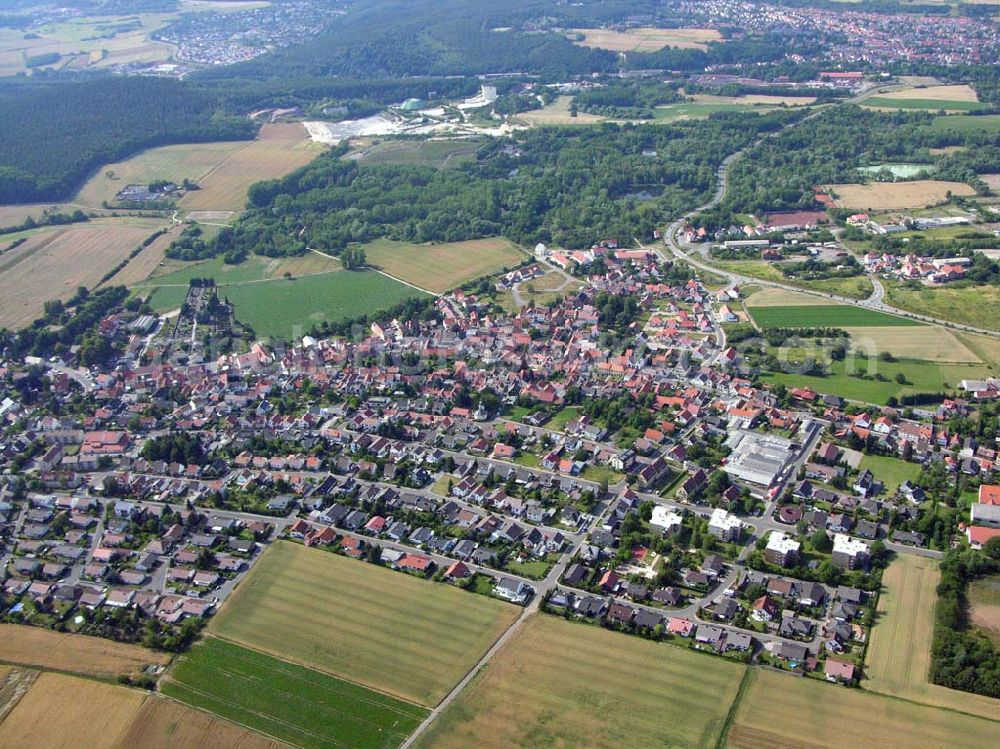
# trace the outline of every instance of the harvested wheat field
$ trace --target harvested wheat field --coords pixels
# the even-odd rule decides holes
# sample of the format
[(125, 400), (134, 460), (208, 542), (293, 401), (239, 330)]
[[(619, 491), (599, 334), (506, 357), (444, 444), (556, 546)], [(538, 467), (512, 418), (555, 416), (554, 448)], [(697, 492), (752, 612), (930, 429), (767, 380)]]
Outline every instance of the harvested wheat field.
[(469, 670), (521, 612), (520, 607), (470, 593), (286, 541), (278, 541), (270, 547), (208, 627), (218, 637), (423, 705), (435, 706)]
[(946, 102), (977, 102), (978, 98), (974, 89), (965, 83), (958, 85), (943, 85), (909, 88), (884, 94), (880, 94), (878, 98), (886, 99), (909, 100), (913, 99)]
[(60, 633), (32, 626), (11, 624), (0, 624), (0, 662), (77, 673), (88, 676), (111, 679), (121, 674), (139, 674), (149, 665), (166, 665), (170, 660), (169, 654), (155, 652), (142, 647), (84, 635)]
[(644, 27), (620, 31), (605, 29), (571, 29), (575, 33), (583, 35), (583, 40), (576, 43), (583, 46), (619, 52), (654, 52), (667, 47), (687, 49), (706, 49), (708, 41), (718, 41), (723, 38), (716, 29), (661, 29)]
[(772, 288), (762, 288), (746, 298), (745, 303), (746, 307), (773, 307), (796, 306), (807, 306), (812, 305), (825, 306), (829, 304), (829, 300), (819, 296), (782, 289)]
[[(879, 599), (877, 623), (873, 630), (867, 656), (865, 689), (928, 705), (994, 719), (1000, 718), (1000, 702), (984, 696), (954, 690), (930, 683), (929, 674), (937, 583), (940, 575), (937, 561), (908, 554), (899, 554), (882, 576), (883, 591)], [(1000, 723), (993, 728), (1000, 734)]]
[(257, 139), (244, 143), (238, 148), (229, 153), (199, 180), (200, 189), (187, 194), (178, 202), (178, 207), (186, 211), (240, 211), (245, 207), (247, 191), (252, 184), (262, 180), (279, 178), (310, 162), (324, 150), (324, 146), (311, 141), (302, 124), (264, 124)]
[(882, 327), (874, 326), (858, 328), (844, 327), (851, 337), (852, 350), (856, 353), (863, 353), (869, 356), (875, 356), (886, 351), (896, 357), (938, 362), (967, 363), (978, 363), (982, 361), (977, 354), (964, 345), (958, 337), (948, 329), (932, 325), (918, 326), (890, 326)]
[(172, 225), (167, 232), (156, 239), (136, 256), (130, 260), (126, 266), (108, 281), (105, 285), (121, 285), (130, 286), (140, 283), (145, 280), (155, 271), (160, 268), (165, 259), (165, 253), (171, 242), (175, 240), (181, 231), (181, 225)]
[(715, 747), (729, 707), (735, 698), (746, 667), (735, 662), (543, 614), (536, 614), (521, 627), (470, 685), (443, 712), (415, 744), (422, 749), (504, 749), (545, 747), (603, 749), (626, 747)]
[(917, 180), (904, 182), (859, 184), (837, 184), (827, 186), (836, 198), (837, 205), (842, 208), (865, 210), (898, 210), (919, 208), (941, 203), (947, 200), (948, 193), (959, 196), (975, 195), (975, 190), (966, 183), (932, 180)]
[(883, 749), (981, 749), (994, 744), (1000, 728), (1000, 723), (972, 716), (821, 682), (817, 680), (756, 668), (750, 676), (751, 682), (738, 705), (726, 744), (733, 749), (855, 749), (859, 747), (879, 747)]
[(145, 219), (103, 218), (67, 227), (53, 227), (32, 235), (24, 244), (0, 256), (0, 327), (18, 328), (30, 323), (42, 314), (45, 300), (70, 298), (79, 286), (94, 287), (108, 271), (112, 269), (157, 229), (164, 225), (162, 221)]
[(147, 696), (142, 692), (85, 679), (44, 672), (0, 725), (0, 746), (21, 749), (114, 749), (123, 746), (120, 742)]
[(816, 102), (816, 97), (808, 96), (782, 95), (760, 95), (722, 96), (697, 94), (692, 97), (695, 103), (708, 104), (766, 105), (773, 106), (804, 106)]
[(156, 695), (150, 695), (137, 714), (116, 749), (285, 749), (289, 745), (202, 711)]

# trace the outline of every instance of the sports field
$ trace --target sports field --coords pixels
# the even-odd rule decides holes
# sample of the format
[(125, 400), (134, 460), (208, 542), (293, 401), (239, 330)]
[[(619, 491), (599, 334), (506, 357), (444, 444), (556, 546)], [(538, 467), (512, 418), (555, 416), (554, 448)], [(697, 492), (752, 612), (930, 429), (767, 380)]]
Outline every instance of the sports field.
[(415, 745), (423, 749), (578, 747), (617, 749), (621, 747), (714, 747), (745, 668), (737, 663), (547, 615), (537, 615), (528, 620), (462, 694), (442, 714)]
[(582, 34), (584, 39), (576, 43), (583, 46), (619, 52), (654, 52), (667, 47), (687, 49), (706, 49), (708, 41), (718, 41), (723, 38), (716, 29), (698, 29), (694, 28), (676, 29), (661, 29), (644, 27), (620, 31), (605, 29), (572, 29), (573, 33)]
[(394, 749), (409, 735), (427, 714), (426, 709), (304, 667), (209, 636), (180, 658), (161, 690), (167, 696), (307, 749)]
[(368, 264), (378, 268), (392, 276), (432, 292), (441, 293), (460, 286), (479, 277), (497, 272), (504, 268), (511, 268), (523, 262), (527, 256), (511, 242), (502, 238), (490, 238), (443, 244), (415, 244), (384, 239), (375, 240), (364, 246)]
[(33, 667), (78, 673), (83, 675), (109, 679), (113, 679), (122, 674), (136, 675), (149, 665), (164, 665), (170, 662), (170, 655), (153, 651), (139, 646), (116, 642), (103, 638), (57, 632), (33, 626), (10, 624), (0, 624), (0, 662)]
[(898, 210), (920, 208), (946, 201), (948, 193), (958, 196), (975, 195), (975, 191), (969, 184), (936, 180), (917, 180), (904, 182), (859, 184), (831, 184), (827, 187), (836, 197), (837, 205), (842, 208), (865, 210)]
[(70, 298), (81, 285), (92, 287), (154, 231), (163, 226), (163, 221), (154, 219), (100, 218), (86, 223), (47, 228), (31, 235), (27, 241), (15, 249), (0, 256), (0, 327), (18, 328), (28, 324), (41, 315), (45, 300)]
[(751, 681), (741, 700), (729, 731), (727, 745), (733, 749), (857, 749), (861, 747), (880, 747), (886, 749), (978, 749), (991, 744), (1000, 729), (1000, 723), (854, 689), (849, 689), (774, 671), (755, 669), (750, 677)]
[(42, 673), (14, 708), (0, 724), (0, 746), (21, 749), (118, 749), (120, 741), (139, 710), (146, 696), (143, 692), (94, 681), (52, 673)]
[(339, 556), (287, 542), (274, 543), (209, 626), (212, 633), (248, 646), (417, 703), (434, 706), (446, 695), (521, 612), (518, 607)]
[(833, 305), (812, 304), (808, 305), (752, 307), (752, 314), (755, 320), (762, 328), (781, 327), (826, 327), (915, 326), (921, 324), (912, 320), (850, 305)]
[(898, 554), (882, 576), (882, 591), (878, 605), (878, 616), (867, 652), (866, 677), (862, 684), (865, 689), (921, 703), (1000, 720), (997, 700), (932, 684), (928, 680), (934, 621), (933, 609), (936, 598), (936, 588), (940, 575), (937, 561), (909, 554)]

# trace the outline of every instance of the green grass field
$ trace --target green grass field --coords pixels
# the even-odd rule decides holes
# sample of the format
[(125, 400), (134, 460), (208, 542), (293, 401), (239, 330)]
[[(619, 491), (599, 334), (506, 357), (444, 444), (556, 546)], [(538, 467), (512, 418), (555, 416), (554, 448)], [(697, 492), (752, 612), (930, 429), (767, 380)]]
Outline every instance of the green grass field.
[[(792, 372), (770, 372), (762, 374), (762, 379), (766, 382), (783, 384), (787, 387), (811, 387), (818, 392), (837, 395), (852, 400), (868, 403), (885, 404), (889, 397), (917, 393), (936, 393), (955, 389), (960, 379), (982, 377), (989, 371), (982, 365), (970, 364), (956, 364), (900, 359), (894, 362), (886, 362), (858, 357), (853, 362), (854, 372), (874, 375), (878, 372), (884, 376), (885, 380), (863, 379), (846, 373), (852, 364), (849, 360), (832, 362), (829, 376), (802, 375)], [(906, 384), (896, 383), (895, 376), (901, 372), (907, 380)]]
[(578, 407), (568, 406), (561, 409), (544, 424), (544, 428), (556, 431), (563, 431), (569, 422), (579, 418), (582, 410)]
[(903, 99), (879, 97), (873, 97), (864, 100), (864, 107), (907, 110), (951, 111), (960, 112), (975, 111), (983, 109), (985, 105), (979, 102), (969, 101), (922, 99), (918, 98), (908, 99)]
[(435, 244), (415, 244), (384, 239), (379, 239), (364, 245), (367, 262), (393, 276), (433, 292), (444, 292), (486, 275), (518, 265), (528, 257), (511, 242), (502, 238), (488, 238), (462, 242)]
[(348, 154), (346, 158), (353, 158), (366, 165), (377, 164), (395, 164), (429, 166), (438, 168), (445, 167), (453, 167), (473, 160), (476, 152), (484, 141), (476, 139), (461, 139), (459, 140), (387, 140), (374, 143), (370, 146), (361, 148)]
[(962, 133), (976, 132), (991, 133), (1000, 132), (1000, 115), (947, 115), (934, 118), (929, 128), (934, 132), (951, 131)]
[[(177, 308), (184, 300), (190, 279), (196, 277), (213, 277), (219, 286), (220, 295), (230, 300), (235, 306), (237, 319), (250, 325), (258, 336), (297, 337), (307, 332), (314, 324), (324, 321), (336, 321), (385, 310), (409, 298), (424, 296), (422, 292), (373, 271), (357, 272), (341, 271), (339, 262), (317, 255), (307, 255), (300, 258), (275, 259), (252, 257), (237, 265), (227, 265), (219, 258), (184, 265), (171, 273), (149, 279), (133, 288), (143, 293), (152, 292), (151, 305), (159, 312)], [(285, 271), (291, 273), (291, 279), (283, 276)]]
[(1000, 723), (951, 711), (888, 697), (856, 689), (849, 689), (773, 671), (756, 668), (750, 677), (751, 681), (736, 710), (726, 745), (734, 749), (857, 749), (861, 747), (879, 747), (883, 749), (980, 749), (993, 743), (1000, 730)]
[(160, 690), (167, 696), (306, 749), (393, 749), (399, 746), (426, 716), (426, 709), (316, 671), (214, 638), (207, 638), (179, 660)]
[(1000, 330), (1000, 287), (995, 286), (955, 285), (948, 285), (936, 288), (925, 287), (918, 289), (911, 289), (895, 284), (886, 284), (886, 303), (915, 313), (992, 330)]
[(654, 121), (661, 122), (682, 119), (694, 119), (705, 118), (717, 112), (766, 112), (775, 108), (771, 106), (735, 103), (700, 103), (690, 102), (664, 105), (654, 108)]
[(895, 493), (901, 483), (907, 480), (915, 481), (920, 473), (920, 466), (889, 456), (865, 455), (859, 467), (863, 470), (868, 468), (883, 485), (887, 494), (891, 495)]
[(501, 749), (551, 747), (562, 748), (579, 747), (617, 749), (621, 747), (714, 747), (745, 668), (742, 664), (547, 615), (537, 615), (528, 620), (462, 694), (443, 713), (415, 745), (423, 749)]
[(873, 290), (872, 282), (865, 276), (814, 280), (808, 281), (786, 277), (774, 263), (761, 260), (721, 260), (713, 258), (710, 263), (722, 270), (741, 274), (805, 289), (859, 299), (867, 298)]
[(915, 321), (862, 308), (848, 305), (802, 305), (798, 306), (772, 306), (751, 308), (751, 314), (761, 328), (784, 327), (854, 327), (877, 326), (912, 326), (921, 324)]
[(221, 637), (429, 707), (438, 703), (521, 612), (519, 607), (328, 553), (289, 542), (278, 542), (271, 547), (212, 622), (210, 630)]

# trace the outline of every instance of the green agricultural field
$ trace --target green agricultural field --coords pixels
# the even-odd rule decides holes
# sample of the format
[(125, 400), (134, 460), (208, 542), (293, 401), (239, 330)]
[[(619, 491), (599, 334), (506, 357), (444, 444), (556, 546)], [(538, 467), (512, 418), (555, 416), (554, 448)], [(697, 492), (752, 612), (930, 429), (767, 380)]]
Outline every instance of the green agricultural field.
[(888, 456), (864, 455), (860, 465), (860, 470), (869, 469), (883, 485), (887, 494), (894, 494), (900, 485), (906, 480), (915, 481), (920, 473), (920, 466), (900, 459)]
[(865, 276), (861, 275), (855, 277), (826, 279), (806, 281), (786, 277), (775, 263), (761, 260), (721, 260), (713, 258), (710, 264), (722, 270), (780, 283), (809, 290), (859, 299), (864, 299), (871, 295), (873, 288), (871, 281)]
[(957, 112), (977, 111), (983, 109), (985, 105), (979, 102), (973, 101), (940, 100), (915, 98), (911, 99), (903, 99), (879, 97), (874, 97), (864, 100), (864, 106), (874, 108), (908, 110), (921, 110)]
[[(832, 362), (829, 368), (831, 373), (827, 376), (803, 375), (792, 372), (767, 372), (762, 375), (762, 380), (775, 384), (783, 384), (787, 387), (811, 387), (818, 392), (838, 395), (847, 399), (868, 403), (885, 404), (889, 398), (915, 393), (937, 393), (953, 390), (961, 379), (984, 377), (988, 371), (984, 366), (973, 364), (957, 364), (901, 359), (891, 362), (855, 357), (852, 363), (850, 356), (847, 360)], [(896, 383), (895, 376), (901, 373), (906, 380), (905, 384)], [(852, 372), (870, 375), (866, 380), (848, 373)], [(881, 374), (884, 379), (874, 379), (875, 374)]]
[(849, 305), (802, 305), (800, 306), (773, 306), (752, 308), (751, 313), (755, 320), (761, 328), (786, 327), (854, 327), (877, 326), (913, 326), (922, 324), (909, 319)]
[(364, 245), (367, 262), (390, 275), (429, 291), (440, 293), (453, 289), (473, 280), (520, 264), (527, 259), (527, 255), (511, 242), (502, 238), (488, 238), (461, 242), (437, 244), (415, 244), (384, 239), (379, 239)]
[(865, 689), (936, 707), (940, 707), (993, 719), (998, 719), (997, 701), (987, 697), (955, 690), (929, 683), (929, 673), (934, 621), (934, 605), (940, 574), (937, 560), (899, 553), (883, 574), (882, 589), (878, 603), (878, 614), (868, 647), (865, 672), (867, 678), (861, 683)]
[(427, 715), (426, 709), (322, 673), (215, 638), (209, 637), (180, 658), (160, 690), (169, 697), (306, 749), (393, 749), (399, 746)]
[(252, 257), (237, 265), (226, 265), (220, 258), (187, 264), (170, 274), (154, 277), (133, 288), (140, 293), (152, 293), (150, 303), (157, 312), (178, 308), (184, 300), (190, 278), (215, 277), (221, 295), (234, 303), (237, 319), (250, 325), (257, 335), (287, 338), (300, 336), (318, 322), (342, 320), (385, 310), (407, 299), (424, 296), (422, 292), (374, 271), (355, 272), (341, 271), (339, 261), (316, 255), (308, 255), (301, 258), (275, 259)]
[(415, 745), (421, 749), (503, 749), (549, 747), (587, 747), (591, 749), (630, 747), (715, 747), (728, 710), (738, 690), (745, 666), (734, 662), (547, 615), (536, 615), (526, 622), (455, 702), (448, 706)]
[(357, 160), (365, 165), (380, 164), (394, 164), (428, 166), (439, 168), (456, 166), (473, 160), (476, 152), (484, 141), (477, 139), (462, 139), (458, 140), (393, 140), (379, 141), (351, 152), (345, 158)]
[(209, 630), (221, 637), (426, 706), (436, 705), (467, 672), (520, 613), (519, 607), (318, 550), (283, 541), (274, 544), (214, 619)]
[(934, 118), (930, 126), (931, 130), (936, 132), (953, 131), (960, 133), (980, 132), (993, 134), (1000, 131), (1000, 115), (947, 115)]
[(860, 747), (879, 747), (883, 749), (979, 749), (992, 744), (1000, 729), (1000, 723), (985, 719), (854, 689), (849, 689), (774, 671), (755, 669), (735, 713), (725, 744), (732, 749), (773, 749), (777, 747), (808, 749), (856, 749)]

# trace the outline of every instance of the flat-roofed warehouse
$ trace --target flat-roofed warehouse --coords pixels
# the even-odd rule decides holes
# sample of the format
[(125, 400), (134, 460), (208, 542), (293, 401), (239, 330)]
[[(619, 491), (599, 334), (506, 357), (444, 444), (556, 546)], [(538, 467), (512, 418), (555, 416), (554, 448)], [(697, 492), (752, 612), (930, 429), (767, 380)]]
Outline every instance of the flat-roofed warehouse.
[(756, 433), (745, 430), (735, 430), (726, 441), (732, 452), (724, 469), (729, 475), (746, 482), (770, 487), (782, 471), (793, 462), (796, 452), (793, 441), (773, 435)]

